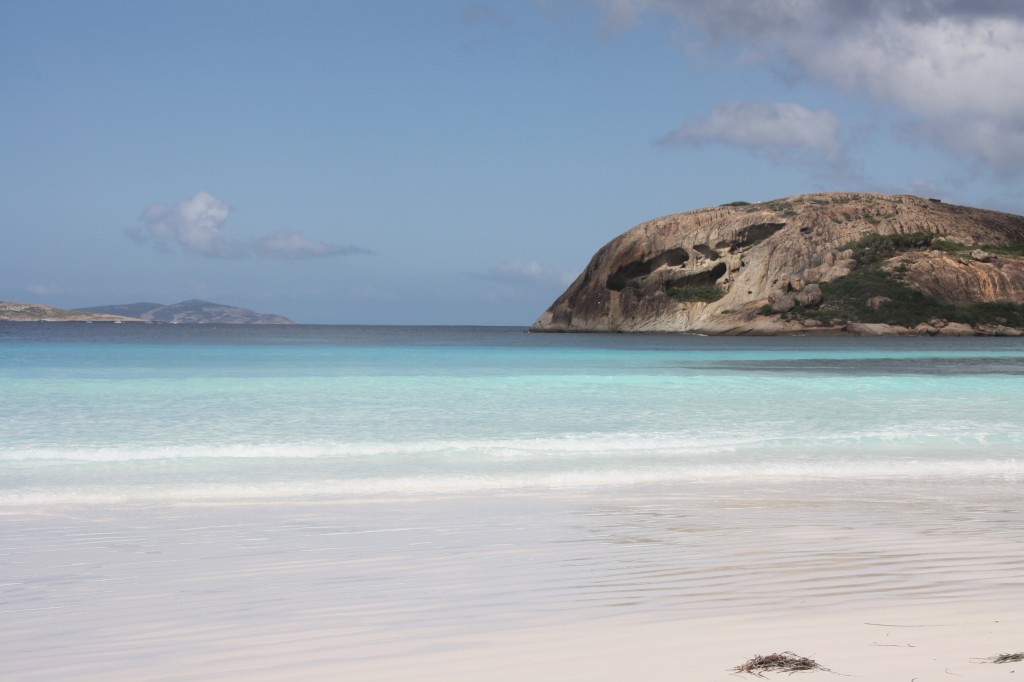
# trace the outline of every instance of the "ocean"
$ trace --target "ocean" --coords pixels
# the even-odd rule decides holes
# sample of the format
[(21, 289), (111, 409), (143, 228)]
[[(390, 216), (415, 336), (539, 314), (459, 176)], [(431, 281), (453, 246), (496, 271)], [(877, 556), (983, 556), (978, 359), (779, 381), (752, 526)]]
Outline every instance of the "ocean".
[[(0, 323), (0, 678), (9, 679), (162, 679), (275, 677), (272, 658), (283, 635), (303, 660), (328, 660), (330, 671), (359, 671), (359, 679), (400, 679), (400, 663), (473, 637), (559, 622), (622, 616), (656, 620), (709, 611), (782, 607), (794, 594), (819, 607), (842, 605), (869, 592), (922, 600), (966, 599), (1024, 585), (1021, 552), (1006, 552), (973, 577), (950, 579), (928, 568), (969, 556), (978, 543), (1021, 543), (1020, 483), (1024, 481), (1024, 340), (1008, 338), (732, 338), (680, 335), (532, 334), (521, 328), (183, 325)], [(902, 534), (897, 544), (867, 545), (865, 531)], [(936, 550), (935, 538), (958, 538)]]
[(515, 491), (584, 490), (703, 481), (780, 481), (809, 478), (1021, 476), (1024, 343), (1015, 339), (867, 339), (528, 334), (517, 328), (418, 328), (394, 327), (10, 324), (0, 330), (0, 507), (90, 503), (289, 499), (360, 499), (383, 495), (421, 496)]

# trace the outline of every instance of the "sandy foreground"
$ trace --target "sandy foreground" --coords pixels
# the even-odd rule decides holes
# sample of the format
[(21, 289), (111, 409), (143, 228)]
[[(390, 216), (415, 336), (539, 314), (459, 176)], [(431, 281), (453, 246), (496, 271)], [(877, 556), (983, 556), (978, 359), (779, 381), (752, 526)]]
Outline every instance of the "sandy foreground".
[[(758, 679), (732, 670), (752, 656), (795, 649), (795, 653), (812, 658), (832, 671), (797, 672), (799, 678), (827, 679), (848, 677), (856, 679), (894, 681), (962, 679), (975, 680), (1012, 680), (1024, 673), (1024, 663), (995, 664), (984, 660), (991, 654), (1019, 649), (1024, 620), (1019, 612), (1008, 618), (999, 604), (975, 604), (969, 613), (955, 605), (901, 608), (892, 606), (827, 613), (753, 614), (747, 617), (701, 618), (662, 622), (615, 618), (593, 622), (536, 626), (525, 630), (433, 637), (429, 643), (405, 644), (397, 632), (395, 641), (366, 645), (353, 652), (343, 643), (362, 634), (357, 630), (317, 630), (270, 634), (257, 632), (211, 633), (198, 626), (194, 632), (166, 632), (162, 644), (180, 650), (157, 668), (109, 658), (108, 670), (100, 675), (96, 663), (104, 657), (86, 657), (81, 664), (52, 662), (33, 673), (17, 674), (5, 679), (290, 680), (717, 680)], [(212, 635), (220, 640), (219, 652), (211, 655), (202, 642)], [(869, 619), (879, 615), (897, 622), (876, 624)], [(787, 673), (766, 673), (766, 677), (789, 678)]]
[[(972, 680), (1011, 680), (1024, 673), (1024, 663), (996, 664), (984, 660), (989, 654), (1020, 650), (1024, 621), (1020, 610), (1009, 615), (1001, 604), (946, 605), (922, 606), (890, 605), (821, 613), (763, 613), (719, 618), (709, 617), (667, 622), (637, 622), (627, 619), (536, 628), (525, 632), (504, 633), (500, 638), (482, 637), (438, 644), (438, 649), (386, 660), (364, 660), (348, 668), (354, 679), (395, 680), (435, 679), (516, 680), (733, 680), (756, 677), (731, 670), (755, 655), (789, 651), (812, 658), (836, 674), (821, 671), (792, 673), (801, 677), (830, 679), (839, 675), (868, 680), (940, 680), (961, 677)], [(765, 673), (769, 677), (788, 677), (787, 673)]]
[(909, 491), (907, 482), (813, 483), (743, 490), (608, 491), (508, 497), (301, 503), (124, 505), (0, 510), (0, 680), (720, 680), (757, 679), (731, 670), (755, 655), (789, 651), (814, 659), (832, 671), (800, 672), (798, 678), (888, 680), (1015, 679), (1024, 673), (1024, 663), (993, 664), (986, 658), (1024, 650), (1024, 536), (1017, 481), (938, 482)]

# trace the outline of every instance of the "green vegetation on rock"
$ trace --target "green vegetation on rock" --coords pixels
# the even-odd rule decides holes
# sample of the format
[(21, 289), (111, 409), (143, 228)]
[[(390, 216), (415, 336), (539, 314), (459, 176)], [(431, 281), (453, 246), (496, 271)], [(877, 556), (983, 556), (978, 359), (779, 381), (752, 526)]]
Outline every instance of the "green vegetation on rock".
[[(906, 285), (900, 278), (901, 269), (891, 272), (881, 268), (884, 262), (908, 251), (929, 248), (958, 253), (978, 248), (946, 241), (924, 231), (908, 234), (868, 235), (858, 241), (842, 246), (842, 250), (851, 250), (859, 267), (850, 275), (820, 284), (824, 302), (818, 309), (804, 308), (798, 304), (788, 316), (797, 319), (837, 320), (888, 324), (911, 327), (937, 318), (974, 325), (985, 324), (1024, 326), (1024, 304), (1005, 302), (978, 303), (956, 306), (944, 304)], [(999, 247), (986, 245), (980, 248), (985, 251), (1017, 254), (1024, 252), (1022, 247)], [(888, 299), (872, 307), (870, 300)]]
[(934, 240), (934, 235), (922, 232), (917, 232), (909, 234), (893, 234), (889, 235), (875, 234), (869, 234), (858, 241), (839, 247), (843, 250), (852, 250), (854, 259), (860, 268), (865, 268), (876, 265), (903, 252), (915, 249), (921, 249), (929, 247)]
[(715, 285), (692, 285), (694, 286), (675, 287), (671, 287), (666, 290), (666, 294), (670, 297), (677, 300), (685, 302), (711, 302), (719, 300), (724, 296), (725, 292)]
[[(805, 309), (799, 306), (793, 311), (794, 317), (826, 320), (837, 319), (860, 322), (892, 324), (911, 327), (934, 318), (949, 318), (953, 308), (942, 304), (900, 282), (896, 277), (876, 266), (866, 266), (855, 271), (848, 276), (820, 284), (825, 303), (817, 310)], [(876, 309), (871, 308), (868, 301), (876, 296), (890, 299)]]
[(988, 302), (956, 307), (949, 319), (955, 322), (960, 322), (973, 325), (990, 324), (997, 324), (1018, 327), (1024, 326), (1024, 304), (1020, 304), (1008, 302)]

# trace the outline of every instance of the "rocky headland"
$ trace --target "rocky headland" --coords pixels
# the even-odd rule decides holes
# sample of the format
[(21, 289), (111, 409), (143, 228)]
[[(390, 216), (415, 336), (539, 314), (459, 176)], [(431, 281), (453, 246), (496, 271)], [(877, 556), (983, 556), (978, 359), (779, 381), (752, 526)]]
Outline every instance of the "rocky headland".
[(0, 321), (29, 322), (129, 322), (251, 324), (295, 324), (292, 320), (279, 315), (259, 313), (249, 309), (230, 306), (199, 300), (190, 300), (170, 305), (147, 303), (121, 304), (69, 310), (31, 303), (0, 302)]
[(118, 315), (94, 313), (56, 308), (39, 304), (10, 302), (0, 301), (0, 321), (9, 322), (141, 322), (141, 320)]
[(573, 332), (681, 332), (724, 335), (755, 334), (836, 334), (1019, 335), (1024, 328), (1024, 216), (954, 205), (914, 196), (835, 192), (803, 195), (753, 204), (742, 201), (663, 217), (635, 226), (598, 250), (584, 271), (532, 326), (532, 331)]

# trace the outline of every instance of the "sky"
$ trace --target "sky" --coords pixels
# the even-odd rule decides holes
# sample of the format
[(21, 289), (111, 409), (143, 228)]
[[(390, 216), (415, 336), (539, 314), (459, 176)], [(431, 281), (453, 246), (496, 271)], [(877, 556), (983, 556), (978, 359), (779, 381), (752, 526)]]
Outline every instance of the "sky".
[(0, 300), (41, 303), (64, 308), (199, 298), (319, 324), (528, 325), (565, 289), (602, 245), (637, 223), (668, 214), (739, 200), (758, 201), (818, 191), (905, 193), (1024, 214), (1024, 2), (1009, 0), (543, 0), (472, 2), (405, 0), (89, 0), (0, 0)]

